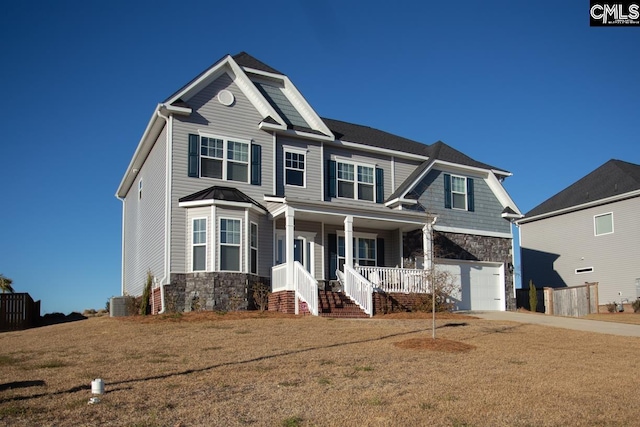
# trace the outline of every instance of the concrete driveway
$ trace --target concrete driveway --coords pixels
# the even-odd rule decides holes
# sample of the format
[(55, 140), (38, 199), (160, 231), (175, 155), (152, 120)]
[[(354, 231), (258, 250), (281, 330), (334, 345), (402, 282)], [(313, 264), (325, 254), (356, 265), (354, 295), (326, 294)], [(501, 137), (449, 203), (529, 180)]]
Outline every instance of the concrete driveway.
[(574, 318), (544, 315), (545, 314), (537, 314), (506, 311), (469, 311), (465, 313), (484, 319), (493, 320), (512, 321), (522, 323), (527, 323), (569, 329), (631, 337), (640, 337), (640, 325), (625, 324), (621, 323), (607, 322)]

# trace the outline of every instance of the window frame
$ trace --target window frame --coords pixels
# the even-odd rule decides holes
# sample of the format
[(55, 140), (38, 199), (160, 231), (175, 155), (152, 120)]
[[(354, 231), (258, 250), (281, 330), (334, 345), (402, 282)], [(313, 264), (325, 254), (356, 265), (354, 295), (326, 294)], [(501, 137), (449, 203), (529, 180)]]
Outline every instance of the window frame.
[[(336, 198), (350, 200), (354, 200), (373, 203), (376, 203), (376, 196), (377, 180), (376, 165), (372, 164), (357, 162), (336, 158)], [(350, 182), (353, 186), (353, 197), (340, 196), (340, 182)], [(353, 167), (353, 178), (352, 180), (340, 178), (340, 164)], [(371, 174), (372, 182), (360, 181), (360, 168), (366, 168), (371, 170)], [(362, 185), (370, 186), (372, 198), (370, 199), (360, 198), (360, 186)]]
[[(242, 219), (230, 217), (219, 217), (218, 222), (219, 227), (218, 232), (218, 271), (223, 272), (243, 272), (242, 255)], [(234, 270), (222, 269), (222, 251), (223, 247), (238, 247), (238, 269)], [(238, 238), (239, 243), (233, 243), (223, 242), (223, 235), (222, 222), (224, 221), (231, 221), (238, 222), (239, 226), (238, 228), (239, 240)], [(225, 233), (227, 232), (225, 229)], [(225, 239), (226, 241), (226, 234)]]
[[(207, 254), (208, 250), (209, 233), (208, 228), (208, 217), (193, 217), (191, 223), (191, 272), (206, 272), (207, 270), (208, 258)], [(204, 247), (205, 256), (204, 257), (204, 269), (196, 269), (195, 262), (195, 247)], [(204, 231), (205, 239), (204, 243), (199, 242), (195, 244), (195, 235), (196, 229), (195, 225), (196, 221), (204, 221), (204, 230), (199, 230), (197, 231), (200, 233)]]
[[(465, 176), (450, 174), (451, 184), (450, 183), (451, 201), (451, 209), (461, 210), (468, 211), (468, 188), (467, 177)], [(455, 206), (455, 199), (454, 195), (460, 195), (461, 193), (464, 197), (464, 208), (458, 207)], [(454, 179), (463, 179), (463, 192), (457, 191), (454, 190)]]
[[(353, 258), (354, 265), (356, 264), (368, 266), (378, 266), (378, 240), (377, 242), (378, 235), (373, 233), (366, 233), (354, 232), (353, 237), (354, 241), (353, 250), (354, 260)], [(374, 258), (359, 258), (359, 243), (360, 239), (372, 240), (374, 244)], [(342, 271), (342, 266), (346, 261), (346, 253), (341, 256), (340, 245), (340, 241), (345, 241), (345, 235), (343, 231), (338, 231), (336, 234), (336, 245), (337, 265)], [(360, 260), (373, 261), (373, 265), (367, 264), (361, 264)], [(346, 246), (342, 248), (346, 252)]]
[[(258, 265), (259, 253), (258, 249), (259, 241), (259, 228), (256, 222), (251, 221), (250, 224), (249, 249), (250, 247), (249, 262), (249, 273), (258, 275)], [(254, 226), (255, 228), (255, 243), (254, 240)], [(254, 259), (254, 252), (255, 254), (255, 262)]]
[[(249, 184), (251, 181), (251, 163), (252, 141), (243, 138), (229, 137), (203, 133), (199, 133), (198, 149), (199, 161), (199, 169), (198, 174), (199, 178), (204, 178), (215, 179), (224, 181), (245, 183)], [(203, 175), (203, 168), (202, 166), (203, 160), (215, 160), (222, 162), (221, 178)], [(213, 148), (214, 151), (221, 150), (221, 157), (217, 157), (215, 151), (213, 155), (203, 153), (203, 143), (205, 139), (210, 140), (222, 141), (222, 148)], [(229, 178), (230, 164), (242, 165), (246, 167), (246, 180), (235, 180)], [(246, 146), (246, 160), (231, 158), (229, 150), (233, 153), (237, 152), (232, 147), (236, 144)], [(207, 144), (206, 150), (213, 150)]]
[[(306, 168), (308, 161), (308, 151), (303, 149), (287, 147), (283, 147), (283, 177), (284, 185), (288, 187), (302, 188), (306, 188)], [(303, 168), (295, 168), (291, 166), (287, 166), (287, 154), (294, 154), (298, 156), (304, 156), (304, 159), (302, 160)], [(292, 184), (288, 183), (287, 176), (287, 171), (290, 170), (297, 172), (302, 172), (302, 185)], [(295, 160), (299, 165), (300, 160)], [(293, 158), (291, 161), (294, 162)]]
[[(612, 234), (615, 232), (614, 225), (614, 217), (613, 212), (607, 212), (600, 214), (594, 215), (594, 236), (597, 236), (596, 237), (605, 235)], [(598, 225), (597, 219), (603, 217), (607, 217), (605, 216), (610, 216), (611, 231), (598, 233)]]

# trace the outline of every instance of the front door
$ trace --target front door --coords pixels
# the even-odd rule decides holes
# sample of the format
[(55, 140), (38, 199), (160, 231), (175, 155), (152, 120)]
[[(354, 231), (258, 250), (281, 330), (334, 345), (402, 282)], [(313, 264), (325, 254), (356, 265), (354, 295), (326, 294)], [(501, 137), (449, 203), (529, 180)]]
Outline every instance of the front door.
[(300, 262), (305, 268), (309, 272), (311, 272), (310, 251), (310, 242), (308, 242), (306, 238), (295, 238), (294, 241), (294, 261)]

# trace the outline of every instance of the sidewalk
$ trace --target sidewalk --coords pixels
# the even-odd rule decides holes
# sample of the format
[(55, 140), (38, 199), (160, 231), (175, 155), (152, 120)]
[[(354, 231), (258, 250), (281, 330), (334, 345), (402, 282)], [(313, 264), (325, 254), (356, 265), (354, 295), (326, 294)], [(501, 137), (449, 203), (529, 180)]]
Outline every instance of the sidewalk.
[(607, 322), (565, 317), (507, 311), (469, 311), (465, 313), (471, 315), (488, 320), (495, 320), (512, 321), (522, 323), (526, 323), (584, 331), (624, 336), (633, 337), (640, 337), (640, 325), (625, 324), (621, 323)]

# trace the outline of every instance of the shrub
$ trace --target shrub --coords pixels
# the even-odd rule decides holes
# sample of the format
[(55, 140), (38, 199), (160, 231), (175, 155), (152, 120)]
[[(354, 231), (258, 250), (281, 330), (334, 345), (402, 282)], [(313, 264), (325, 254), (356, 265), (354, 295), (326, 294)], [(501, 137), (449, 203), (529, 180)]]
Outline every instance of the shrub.
[(255, 304), (258, 308), (260, 312), (264, 312), (268, 307), (268, 300), (270, 292), (269, 287), (264, 284), (260, 282), (254, 284), (253, 289), (253, 297)]
[(529, 285), (529, 303), (530, 311), (535, 312), (537, 311), (538, 298), (537, 297), (537, 290), (532, 280), (530, 280)]
[(632, 302), (632, 306), (634, 311), (634, 313), (636, 313), (640, 312), (640, 298), (639, 298)]
[(610, 313), (615, 313), (617, 310), (617, 305), (615, 302), (611, 302), (606, 304), (607, 311)]
[(148, 271), (144, 288), (139, 308), (139, 314), (144, 315), (150, 314), (151, 310), (149, 303), (153, 281), (153, 276), (151, 272), (152, 271)]

